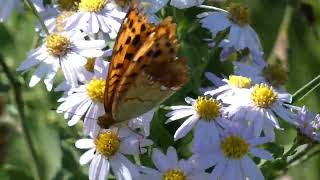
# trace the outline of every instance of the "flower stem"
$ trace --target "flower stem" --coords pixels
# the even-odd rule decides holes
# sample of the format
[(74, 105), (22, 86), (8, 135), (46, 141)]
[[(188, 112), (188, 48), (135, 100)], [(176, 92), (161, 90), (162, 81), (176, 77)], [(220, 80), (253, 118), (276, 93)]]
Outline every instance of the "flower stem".
[(294, 140), (294, 142), (290, 149), (282, 156), (282, 160), (287, 161), (287, 158), (292, 155), (292, 154), (296, 149), (296, 148), (300, 146), (300, 145), (297, 140)]
[(15, 100), (22, 127), (22, 132), (26, 141), (27, 147), (29, 148), (34, 165), (36, 170), (34, 179), (39, 180), (40, 178), (40, 164), (39, 166), (38, 161), (36, 153), (36, 149), (33, 145), (32, 141), (31, 134), (28, 128), (26, 118), (25, 120), (24, 104), (21, 89), (21, 85), (19, 81), (14, 78), (15, 76), (10, 70), (7, 64), (6, 64), (2, 55), (0, 55), (0, 66), (2, 67), (3, 71), (8, 79), (13, 88)]
[(205, 5), (199, 5), (198, 7), (211, 10), (219, 11), (228, 13), (229, 12), (225, 10), (217, 7)]
[(317, 88), (320, 84), (320, 74), (317, 76), (312, 80), (296, 91), (293, 95), (292, 100), (292, 104), (297, 101), (300, 101), (301, 100), (310, 93)]
[(31, 0), (27, 0), (23, 1), (28, 5), (29, 5), (29, 6), (33, 13), (37, 18), (46, 34), (47, 35), (49, 35), (50, 34), (47, 27), (46, 26), (43, 19), (38, 12), (35, 7)]
[(314, 144), (308, 144), (308, 146), (302, 151), (297, 154), (293, 158), (288, 161), (287, 167), (288, 167), (298, 160), (299, 160), (309, 152), (314, 148), (312, 147), (316, 147), (315, 146)]

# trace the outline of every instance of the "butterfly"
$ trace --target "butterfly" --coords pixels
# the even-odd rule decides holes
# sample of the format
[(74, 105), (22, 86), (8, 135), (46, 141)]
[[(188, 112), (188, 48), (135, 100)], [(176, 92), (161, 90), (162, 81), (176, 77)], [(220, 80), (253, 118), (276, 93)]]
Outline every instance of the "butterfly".
[(103, 128), (109, 128), (110, 126), (120, 122), (126, 121), (139, 116), (152, 109), (174, 93), (188, 81), (188, 70), (187, 61), (183, 58), (177, 58), (177, 52), (179, 47), (176, 35), (176, 24), (172, 22), (171, 16), (166, 18), (157, 25), (148, 22), (147, 16), (138, 9), (137, 4), (133, 2), (121, 26), (113, 49), (113, 53), (106, 80), (106, 85), (104, 95), (104, 103), (105, 115), (98, 117), (98, 124)]

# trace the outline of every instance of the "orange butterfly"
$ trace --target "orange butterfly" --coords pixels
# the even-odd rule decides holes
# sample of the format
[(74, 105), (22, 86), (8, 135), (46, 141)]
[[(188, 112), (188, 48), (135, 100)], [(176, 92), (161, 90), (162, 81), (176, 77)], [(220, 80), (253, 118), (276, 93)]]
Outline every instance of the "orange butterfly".
[(126, 121), (139, 116), (157, 106), (187, 82), (188, 78), (187, 65), (186, 60), (176, 57), (178, 46), (176, 35), (176, 24), (172, 22), (171, 17), (167, 17), (157, 26), (148, 22), (146, 15), (142, 13), (138, 10), (137, 5), (133, 3), (122, 24), (114, 46), (113, 53), (107, 76), (104, 100), (105, 115), (98, 118), (98, 123), (102, 128), (107, 128), (116, 123)]

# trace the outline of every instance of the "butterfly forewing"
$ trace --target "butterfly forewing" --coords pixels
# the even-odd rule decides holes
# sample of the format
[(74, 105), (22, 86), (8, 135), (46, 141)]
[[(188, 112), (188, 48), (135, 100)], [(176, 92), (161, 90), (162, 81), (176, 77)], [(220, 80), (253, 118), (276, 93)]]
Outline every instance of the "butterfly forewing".
[(147, 17), (139, 13), (138, 9), (134, 6), (132, 6), (122, 24), (113, 50), (113, 55), (111, 60), (111, 64), (109, 67), (108, 76), (106, 81), (105, 98), (104, 104), (106, 112), (111, 112), (111, 106), (113, 101), (113, 97), (117, 86), (134, 55), (141, 45), (141, 43), (147, 36), (152, 30), (153, 26), (147, 22)]

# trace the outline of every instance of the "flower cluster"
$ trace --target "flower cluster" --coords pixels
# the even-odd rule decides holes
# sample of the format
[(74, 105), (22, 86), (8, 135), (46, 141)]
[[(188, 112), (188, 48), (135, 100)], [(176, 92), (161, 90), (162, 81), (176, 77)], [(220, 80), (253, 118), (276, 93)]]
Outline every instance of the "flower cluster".
[[(155, 168), (148, 167), (136, 164), (129, 158), (146, 153), (148, 149), (154, 142), (147, 138), (150, 134), (150, 125), (156, 107), (136, 118), (128, 119), (128, 123), (114, 128), (104, 129), (99, 126), (98, 119), (105, 113), (104, 104), (104, 95), (112, 51), (109, 46), (114, 42), (122, 22), (130, 6), (130, 1), (122, 0), (59, 0), (52, 4), (46, 4), (41, 0), (33, 0), (32, 6), (43, 22), (35, 24), (35, 29), (42, 38), (41, 45), (30, 51), (17, 70), (23, 73), (34, 70), (28, 86), (33, 87), (43, 80), (48, 91), (54, 90), (64, 93), (58, 101), (57, 113), (62, 113), (70, 126), (83, 122), (83, 133), (86, 137), (75, 142), (75, 146), (80, 149), (89, 149), (80, 157), (80, 165), (90, 163), (89, 172), (89, 179), (96, 180), (103, 180), (111, 175), (119, 179), (172, 179), (176, 180), (199, 179), (225, 180), (241, 179), (260, 180), (265, 178), (258, 166), (250, 157), (254, 156), (266, 160), (273, 160), (272, 154), (260, 146), (275, 141), (276, 135), (275, 131), (284, 129), (279, 122), (283, 120), (298, 129), (299, 133), (314, 142), (319, 141), (320, 116), (307, 111), (305, 107), (301, 108), (292, 105), (292, 96), (282, 87), (287, 80), (286, 69), (277, 64), (268, 64), (264, 59), (264, 53), (258, 35), (250, 25), (249, 9), (238, 4), (231, 4), (228, 10), (201, 13), (197, 16), (202, 28), (209, 30), (212, 36), (208, 47), (221, 48), (220, 57), (221, 61), (225, 62), (234, 54), (243, 54), (233, 62), (233, 74), (221, 78), (211, 72), (206, 72), (205, 76), (214, 86), (200, 89), (201, 94), (195, 98), (185, 97), (186, 105), (175, 105), (167, 107), (165, 125), (183, 119), (184, 121), (174, 133), (174, 141), (179, 141), (188, 134), (193, 133), (192, 145), (190, 151), (192, 155), (187, 160), (179, 158), (176, 149), (170, 146), (164, 154), (157, 148), (153, 149), (151, 158)], [(156, 13), (168, 4), (168, 0), (137, 0), (138, 4), (142, 7), (150, 22), (157, 23), (161, 21)], [(6, 21), (13, 9), (19, 10), (22, 5), (19, 0), (3, 1), (0, 10), (0, 22)], [(169, 4), (180, 9), (201, 5), (204, 0), (171, 0)], [(60, 74), (63, 78), (63, 82), (55, 82), (55, 77)], [(216, 38), (219, 34), (223, 35), (223, 39)]]

